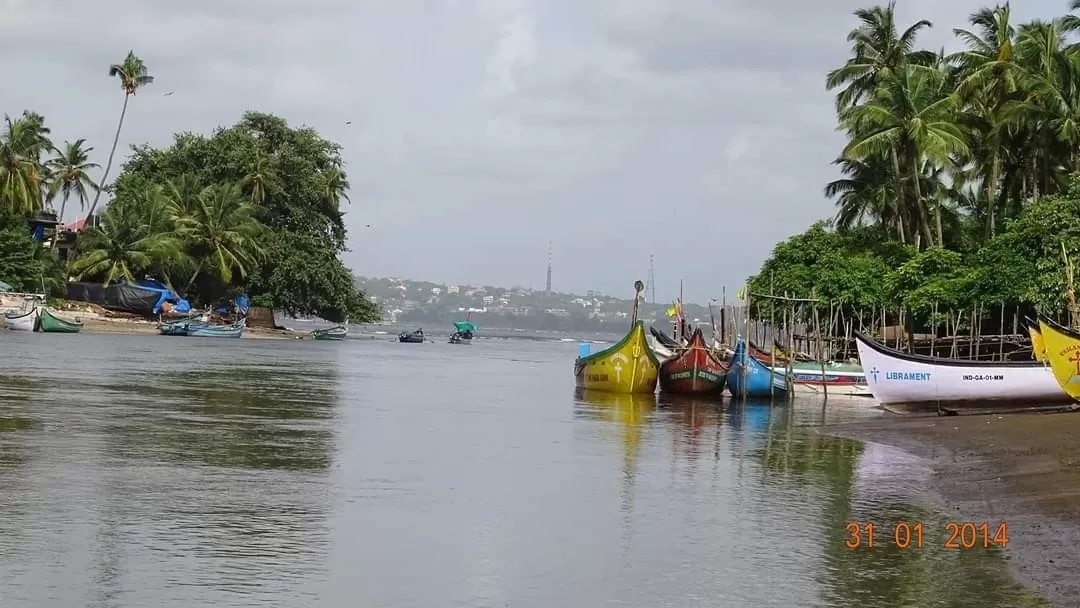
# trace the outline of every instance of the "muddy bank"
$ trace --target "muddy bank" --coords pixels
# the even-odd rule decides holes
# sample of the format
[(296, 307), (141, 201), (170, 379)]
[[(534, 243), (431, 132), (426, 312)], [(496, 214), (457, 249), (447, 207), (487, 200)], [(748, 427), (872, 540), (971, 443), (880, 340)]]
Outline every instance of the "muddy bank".
[(928, 459), (933, 469), (934, 491), (943, 498), (945, 510), (955, 514), (951, 519), (1007, 521), (1009, 532), (1008, 555), (1019, 579), (1051, 600), (1055, 606), (1080, 607), (1080, 577), (1075, 576), (1080, 559), (1080, 413), (900, 418), (891, 414), (872, 421), (823, 426), (821, 432), (889, 445)]

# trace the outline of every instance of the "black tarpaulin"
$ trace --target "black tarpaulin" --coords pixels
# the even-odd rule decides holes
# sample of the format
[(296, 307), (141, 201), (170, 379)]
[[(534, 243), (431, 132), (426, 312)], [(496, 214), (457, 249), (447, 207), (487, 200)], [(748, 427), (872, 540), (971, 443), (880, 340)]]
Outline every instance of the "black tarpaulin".
[(68, 283), (68, 299), (93, 303), (103, 307), (107, 309), (149, 316), (154, 314), (155, 307), (161, 295), (158, 291), (145, 289), (129, 285), (119, 285), (115, 284), (105, 287), (99, 283)]

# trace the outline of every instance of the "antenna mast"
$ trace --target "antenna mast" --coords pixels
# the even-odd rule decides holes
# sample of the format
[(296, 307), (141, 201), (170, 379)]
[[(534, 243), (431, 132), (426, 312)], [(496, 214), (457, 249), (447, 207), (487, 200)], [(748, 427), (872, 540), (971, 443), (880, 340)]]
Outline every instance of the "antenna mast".
[(647, 278), (646, 291), (648, 302), (654, 304), (656, 303), (655, 288), (654, 263), (654, 254), (650, 254), (649, 259), (649, 264)]
[(550, 296), (552, 289), (552, 241), (549, 240), (548, 257), (547, 271), (546, 278), (546, 294)]

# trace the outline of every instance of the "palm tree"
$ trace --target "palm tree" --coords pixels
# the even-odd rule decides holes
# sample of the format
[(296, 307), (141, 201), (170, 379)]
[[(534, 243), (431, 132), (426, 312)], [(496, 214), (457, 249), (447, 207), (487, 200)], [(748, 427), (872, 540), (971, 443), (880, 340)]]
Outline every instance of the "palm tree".
[(41, 155), (53, 147), (48, 137), (49, 129), (45, 126), (41, 116), (30, 112), (24, 112), (22, 117), (15, 119), (4, 115), (5, 129), (0, 139), (0, 210), (22, 215), (30, 215), (41, 210), (44, 203), (44, 194), (49, 171), (41, 162)]
[[(63, 150), (57, 150), (57, 155), (48, 161), (48, 166), (52, 168), (53, 178), (49, 185), (47, 200), (52, 202), (58, 195), (62, 196), (61, 206), (58, 219), (63, 223), (67, 202), (72, 195), (77, 196), (80, 206), (80, 210), (84, 209), (89, 196), (88, 189), (97, 190), (98, 187), (89, 176), (88, 171), (100, 166), (88, 161), (88, 155), (94, 148), (84, 148), (85, 139), (79, 139), (73, 142), (65, 142)], [(54, 239), (54, 248), (58, 241)]]
[(177, 234), (187, 245), (197, 265), (184, 291), (190, 289), (203, 269), (210, 264), (215, 275), (227, 284), (232, 283), (234, 273), (245, 279), (253, 270), (265, 253), (258, 241), (266, 229), (255, 217), (253, 207), (238, 185), (210, 185), (202, 191), (186, 213), (179, 209), (174, 209)]
[(127, 55), (122, 63), (110, 66), (108, 75), (119, 79), (124, 95), (122, 110), (115, 136), (98, 190), (87, 216), (91, 217), (96, 209), (102, 190), (106, 184), (120, 136), (130, 97), (134, 96), (139, 89), (154, 82), (154, 77), (148, 74), (148, 70), (143, 60), (136, 56), (132, 50)]
[(105, 209), (100, 226), (88, 229), (80, 238), (83, 243), (82, 250), (72, 262), (70, 268), (71, 275), (80, 280), (91, 277), (99, 278), (106, 284), (121, 279), (136, 280), (137, 276), (153, 268), (182, 255), (180, 243), (174, 234), (155, 231), (147, 221), (134, 199), (118, 198)]
[(935, 61), (935, 53), (927, 51), (914, 49), (915, 39), (921, 30), (932, 27), (932, 22), (921, 19), (898, 34), (895, 18), (895, 1), (890, 1), (888, 5), (856, 10), (853, 14), (860, 20), (860, 26), (848, 33), (847, 39), (852, 45), (852, 57), (841, 67), (827, 74), (826, 85), (828, 90), (846, 86), (837, 94), (836, 105), (838, 111), (842, 111), (871, 97), (882, 80), (900, 72), (907, 63), (930, 64)]
[(956, 120), (956, 99), (947, 88), (948, 77), (941, 69), (908, 64), (903, 71), (883, 82), (875, 98), (865, 104), (850, 108), (842, 114), (841, 121), (853, 135), (843, 154), (845, 159), (858, 160), (870, 157), (891, 158), (898, 185), (905, 171), (911, 194), (909, 207), (929, 247), (943, 242), (941, 200), (936, 201), (933, 206), (936, 234), (931, 232), (928, 220), (927, 206), (921, 182), (928, 165), (939, 166), (946, 164), (955, 155), (968, 153), (968, 146), (964, 133)]
[(894, 233), (901, 242), (906, 242), (905, 226), (906, 220), (901, 216), (902, 210), (894, 191), (895, 183), (886, 159), (878, 157), (870, 157), (864, 160), (838, 159), (833, 163), (841, 167), (841, 172), (845, 177), (833, 181), (826, 185), (824, 193), (827, 198), (836, 198), (838, 210), (835, 219), (835, 224), (838, 229), (844, 230), (875, 220)]

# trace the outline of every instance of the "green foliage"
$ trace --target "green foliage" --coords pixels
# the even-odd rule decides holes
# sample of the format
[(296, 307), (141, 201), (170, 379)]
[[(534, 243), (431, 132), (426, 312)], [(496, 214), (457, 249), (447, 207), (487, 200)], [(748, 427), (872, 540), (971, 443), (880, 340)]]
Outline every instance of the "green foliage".
[(32, 238), (30, 227), (26, 220), (16, 216), (5, 215), (0, 217), (0, 280), (12, 286), (15, 290), (30, 293), (40, 293), (43, 287), (47, 293), (55, 293), (64, 286), (64, 279), (58, 263), (54, 254)]

